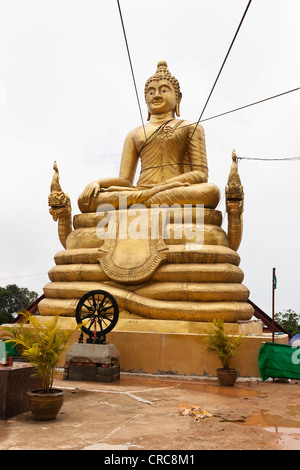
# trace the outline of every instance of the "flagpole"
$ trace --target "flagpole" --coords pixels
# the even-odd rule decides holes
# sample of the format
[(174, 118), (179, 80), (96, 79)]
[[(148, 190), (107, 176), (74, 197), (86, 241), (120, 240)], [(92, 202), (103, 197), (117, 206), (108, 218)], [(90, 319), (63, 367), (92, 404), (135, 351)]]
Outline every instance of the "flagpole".
[(276, 268), (273, 268), (272, 288), (272, 341), (274, 344), (274, 338), (275, 322), (274, 318), (275, 306), (275, 297), (276, 279)]

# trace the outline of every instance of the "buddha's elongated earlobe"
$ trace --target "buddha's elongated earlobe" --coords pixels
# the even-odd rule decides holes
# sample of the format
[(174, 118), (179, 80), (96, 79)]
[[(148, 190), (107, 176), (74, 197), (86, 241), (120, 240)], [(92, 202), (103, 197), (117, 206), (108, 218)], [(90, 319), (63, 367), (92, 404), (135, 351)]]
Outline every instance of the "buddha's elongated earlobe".
[(177, 101), (175, 111), (177, 116), (180, 117), (180, 103), (182, 98), (182, 94), (180, 93)]
[(148, 111), (147, 121), (150, 121), (151, 115), (152, 114)]

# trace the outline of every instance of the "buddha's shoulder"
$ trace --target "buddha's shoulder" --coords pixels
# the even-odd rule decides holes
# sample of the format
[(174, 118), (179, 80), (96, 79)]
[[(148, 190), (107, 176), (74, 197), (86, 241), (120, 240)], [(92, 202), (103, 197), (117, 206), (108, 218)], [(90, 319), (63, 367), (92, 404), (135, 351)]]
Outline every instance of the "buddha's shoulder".
[(144, 133), (144, 126), (139, 126), (129, 131), (126, 137), (128, 139), (134, 139), (142, 133)]
[(177, 119), (176, 118), (177, 123), (175, 123), (175, 125), (177, 124), (179, 128), (184, 128), (189, 129), (193, 131), (196, 129), (196, 131), (200, 132), (204, 132), (204, 130), (201, 124), (196, 122), (193, 122), (188, 120), (182, 119), (183, 120)]

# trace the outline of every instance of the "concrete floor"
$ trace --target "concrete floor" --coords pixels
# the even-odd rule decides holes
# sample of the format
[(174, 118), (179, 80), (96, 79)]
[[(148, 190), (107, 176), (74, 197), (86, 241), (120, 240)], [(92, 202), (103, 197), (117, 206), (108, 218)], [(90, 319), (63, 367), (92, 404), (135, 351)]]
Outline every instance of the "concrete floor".
[[(239, 379), (234, 387), (220, 387), (216, 379), (169, 376), (152, 376), (141, 374), (121, 373), (120, 380), (111, 384), (63, 380), (61, 373), (55, 380), (55, 387), (65, 389), (65, 401), (55, 421), (34, 421), (30, 411), (0, 422), (0, 450), (100, 450), (111, 455), (111, 451), (125, 451), (127, 455), (136, 451), (189, 451), (231, 449), (261, 449), (300, 448), (300, 402), (299, 386), (297, 380), (288, 384), (263, 382), (257, 379)], [(277, 410), (283, 419), (287, 404), (292, 402), (296, 406), (294, 414), (285, 425), (296, 429), (289, 442), (273, 429), (267, 428), (262, 419), (252, 420), (263, 409), (265, 420), (268, 413), (271, 417), (276, 397), (283, 397), (286, 392), (292, 401), (287, 400)], [(197, 422), (190, 416), (181, 416), (180, 411), (180, 404), (191, 404), (209, 411), (213, 416)]]

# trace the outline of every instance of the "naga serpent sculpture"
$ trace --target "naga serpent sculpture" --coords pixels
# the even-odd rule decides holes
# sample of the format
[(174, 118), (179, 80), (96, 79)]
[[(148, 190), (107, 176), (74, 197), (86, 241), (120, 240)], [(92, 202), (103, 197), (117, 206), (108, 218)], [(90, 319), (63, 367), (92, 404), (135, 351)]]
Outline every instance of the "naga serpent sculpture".
[(59, 180), (59, 173), (56, 161), (55, 160), (53, 167), (55, 172), (53, 177), (50, 190), (51, 190), (50, 194), (48, 198), (49, 211), (52, 216), (54, 221), (58, 221), (58, 232), (60, 241), (64, 248), (66, 248), (66, 242), (68, 235), (72, 232), (73, 228), (72, 219), (72, 210), (71, 205), (70, 198), (67, 194), (62, 191)]

